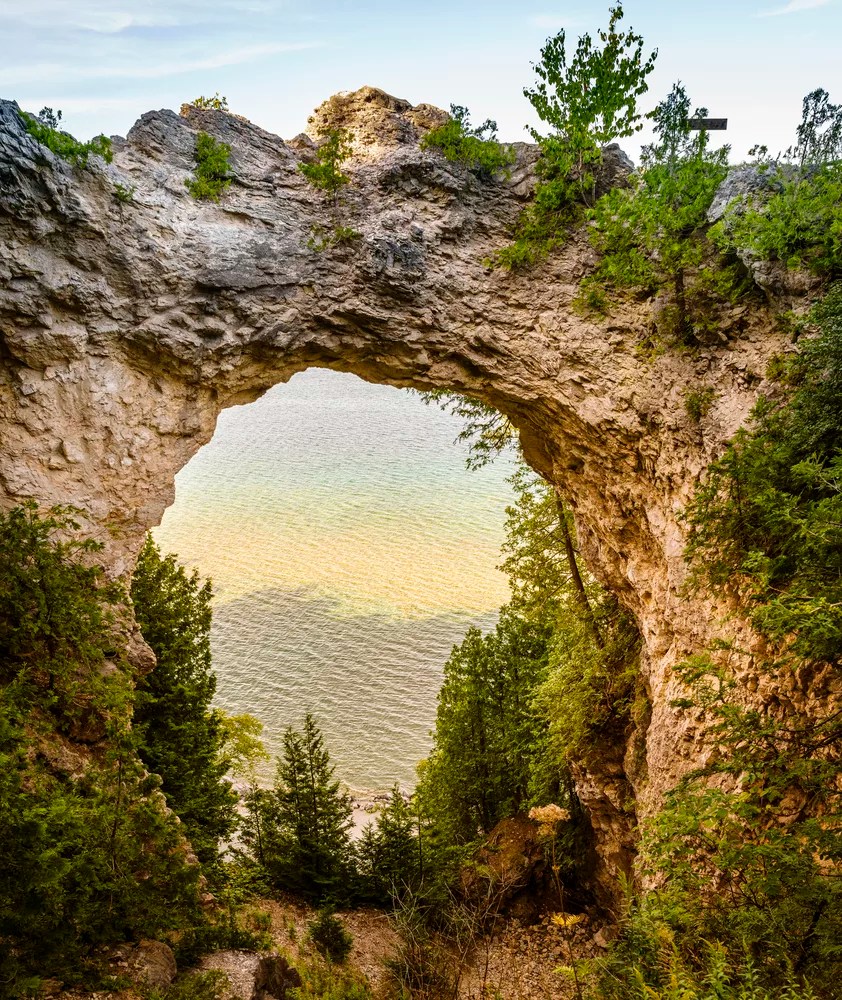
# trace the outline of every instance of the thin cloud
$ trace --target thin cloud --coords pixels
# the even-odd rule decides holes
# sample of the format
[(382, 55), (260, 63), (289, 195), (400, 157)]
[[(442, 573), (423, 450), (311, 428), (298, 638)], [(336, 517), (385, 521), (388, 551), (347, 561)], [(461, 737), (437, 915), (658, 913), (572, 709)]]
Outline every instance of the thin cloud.
[(77, 0), (73, 4), (63, 0), (4, 0), (0, 14), (0, 21), (20, 26), (41, 27), (48, 25), (53, 29), (83, 30), (106, 35), (118, 34), (133, 27), (169, 27), (210, 22), (220, 24), (235, 23), (240, 15), (259, 13), (264, 15), (283, 8), (283, 4), (277, 0), (227, 0), (224, 6), (216, 7), (205, 0), (146, 0), (143, 9), (139, 9), (136, 0)]
[(782, 7), (761, 12), (756, 16), (763, 17), (777, 16), (795, 13), (827, 6), (832, 0), (791, 0)]
[(303, 42), (299, 43), (271, 43), (222, 52), (205, 58), (189, 61), (160, 63), (146, 66), (128, 63), (117, 66), (98, 66), (94, 65), (69, 67), (52, 63), (0, 70), (0, 84), (19, 86), (23, 84), (53, 79), (61, 81), (103, 79), (157, 79), (236, 65), (277, 54), (320, 48), (321, 42)]

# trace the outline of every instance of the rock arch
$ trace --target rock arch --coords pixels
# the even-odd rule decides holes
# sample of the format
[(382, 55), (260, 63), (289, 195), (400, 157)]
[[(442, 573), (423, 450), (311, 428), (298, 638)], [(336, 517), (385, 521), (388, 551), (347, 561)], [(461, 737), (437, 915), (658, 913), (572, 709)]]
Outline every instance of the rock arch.
[[(679, 512), (710, 459), (746, 416), (762, 383), (766, 359), (781, 343), (763, 309), (730, 318), (737, 336), (691, 354), (641, 352), (653, 305), (630, 300), (602, 321), (585, 318), (574, 307), (578, 282), (592, 264), (592, 251), (579, 233), (547, 263), (520, 275), (491, 269), (483, 261), (501, 245), (534, 185), (535, 148), (521, 143), (510, 179), (489, 184), (417, 145), (421, 134), (444, 114), (368, 88), (326, 101), (310, 121), (311, 132), (323, 124), (349, 127), (356, 139), (345, 203), (334, 210), (296, 168), (314, 149), (306, 134), (287, 143), (235, 115), (193, 108), (147, 113), (115, 147), (114, 165), (81, 172), (58, 160), (25, 134), (15, 104), (0, 101), (0, 431), (0, 502), (8, 506), (28, 496), (83, 509), (87, 529), (105, 543), (108, 566), (115, 575), (127, 573), (144, 534), (172, 501), (174, 475), (211, 436), (222, 407), (250, 400), (309, 365), (332, 367), (395, 386), (442, 387), (475, 395), (505, 412), (519, 428), (528, 460), (565, 493), (574, 509), (586, 563), (637, 616), (645, 640), (644, 673), (652, 707), (644, 768), (623, 768), (622, 753), (581, 774), (579, 785), (601, 839), (603, 857), (616, 867), (626, 863), (630, 822), (621, 809), (630, 779), (640, 809), (648, 811), (696, 757), (697, 719), (671, 708), (671, 665), (717, 632), (718, 611), (679, 595), (685, 572)], [(235, 181), (219, 204), (195, 202), (185, 190), (199, 129), (231, 145)], [(710, 413), (698, 425), (685, 413), (685, 393), (702, 384), (717, 391)], [(360, 232), (352, 242), (317, 252), (307, 242), (338, 221)], [(128, 205), (114, 199), (114, 180), (135, 190)]]

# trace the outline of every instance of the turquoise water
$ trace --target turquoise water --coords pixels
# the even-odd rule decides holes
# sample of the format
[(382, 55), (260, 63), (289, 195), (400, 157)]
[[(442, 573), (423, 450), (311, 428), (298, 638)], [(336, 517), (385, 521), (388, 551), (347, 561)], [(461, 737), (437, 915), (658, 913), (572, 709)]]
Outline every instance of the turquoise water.
[(497, 570), (506, 506), (511, 500), (509, 461), (475, 472), (465, 471), (465, 447), (454, 444), (461, 422), (405, 390), (368, 384), (351, 375), (311, 368), (252, 404), (223, 411), (214, 437), (176, 477), (176, 501), (153, 534), (161, 546), (214, 580), (212, 648), (218, 680), (217, 703), (232, 713), (250, 712), (263, 721), (266, 746), (275, 755), (285, 726), (298, 723), (307, 709), (315, 713), (341, 778), (356, 790), (383, 789), (396, 781), (411, 788), (417, 762), (428, 752), (442, 667), (452, 647), (472, 624), (491, 628), (508, 593), (505, 577)]

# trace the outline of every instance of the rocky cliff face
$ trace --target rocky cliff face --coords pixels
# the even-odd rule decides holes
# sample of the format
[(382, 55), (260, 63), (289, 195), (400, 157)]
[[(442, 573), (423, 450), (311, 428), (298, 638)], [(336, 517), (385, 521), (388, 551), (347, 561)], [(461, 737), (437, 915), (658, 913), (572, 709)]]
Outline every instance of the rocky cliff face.
[[(143, 537), (172, 501), (174, 475), (211, 436), (223, 407), (248, 401), (307, 366), (331, 367), (395, 386), (441, 387), (474, 395), (505, 412), (520, 430), (526, 457), (570, 499), (587, 565), (637, 616), (644, 639), (643, 672), (652, 710), (648, 729), (635, 735), (637, 765), (620, 748), (578, 782), (594, 823), (606, 872), (627, 866), (633, 813), (626, 805), (630, 790), (644, 815), (701, 753), (702, 718), (670, 706), (678, 692), (671, 666), (736, 623), (722, 624), (725, 606), (684, 598), (683, 534), (678, 516), (711, 458), (744, 420), (763, 386), (767, 358), (787, 346), (765, 305), (724, 315), (716, 341), (694, 352), (646, 351), (655, 303), (631, 301), (600, 321), (584, 318), (571, 307), (579, 281), (592, 264), (592, 252), (581, 234), (545, 264), (520, 275), (491, 270), (482, 263), (501, 244), (531, 191), (536, 150), (523, 144), (510, 180), (487, 184), (417, 144), (421, 133), (444, 117), (436, 108), (408, 104), (369, 88), (325, 102), (309, 123), (312, 135), (320, 124), (343, 125), (355, 134), (346, 201), (335, 211), (296, 169), (314, 150), (306, 134), (287, 143), (236, 116), (210, 110), (148, 112), (116, 146), (113, 166), (74, 171), (25, 134), (15, 104), (0, 101), (0, 503), (9, 506), (27, 497), (81, 507), (87, 531), (105, 543), (105, 557), (113, 575), (128, 574)], [(231, 145), (235, 180), (219, 204), (193, 201), (186, 189), (199, 129)], [(307, 246), (314, 229), (338, 223), (360, 230), (361, 239), (319, 252)], [(686, 393), (708, 387), (715, 391), (711, 409), (698, 424), (685, 412)], [(747, 690), (768, 698), (747, 654), (738, 665)], [(806, 681), (795, 678), (781, 699), (804, 700)], [(131, 204), (114, 197), (114, 181), (135, 189)]]

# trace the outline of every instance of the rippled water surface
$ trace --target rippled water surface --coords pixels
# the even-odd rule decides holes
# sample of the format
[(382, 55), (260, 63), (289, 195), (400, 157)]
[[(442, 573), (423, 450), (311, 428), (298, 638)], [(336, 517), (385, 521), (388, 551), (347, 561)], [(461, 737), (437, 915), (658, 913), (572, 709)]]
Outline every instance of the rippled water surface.
[(251, 712), (264, 722), (267, 747), (276, 754), (284, 728), (310, 710), (316, 714), (341, 778), (356, 789), (386, 788), (396, 779), (406, 787), (413, 785), (415, 765), (427, 752), (443, 662), (470, 624), (492, 627), (498, 607), (508, 598), (505, 578), (497, 570), (511, 467), (505, 460), (476, 473), (464, 470), (465, 449), (453, 443), (461, 422), (406, 391), (366, 383), (350, 375), (311, 368), (252, 404), (223, 411), (214, 438), (176, 478), (176, 501), (154, 534), (161, 546), (214, 580), (215, 608), (212, 644), (218, 680), (217, 703), (232, 712)]

